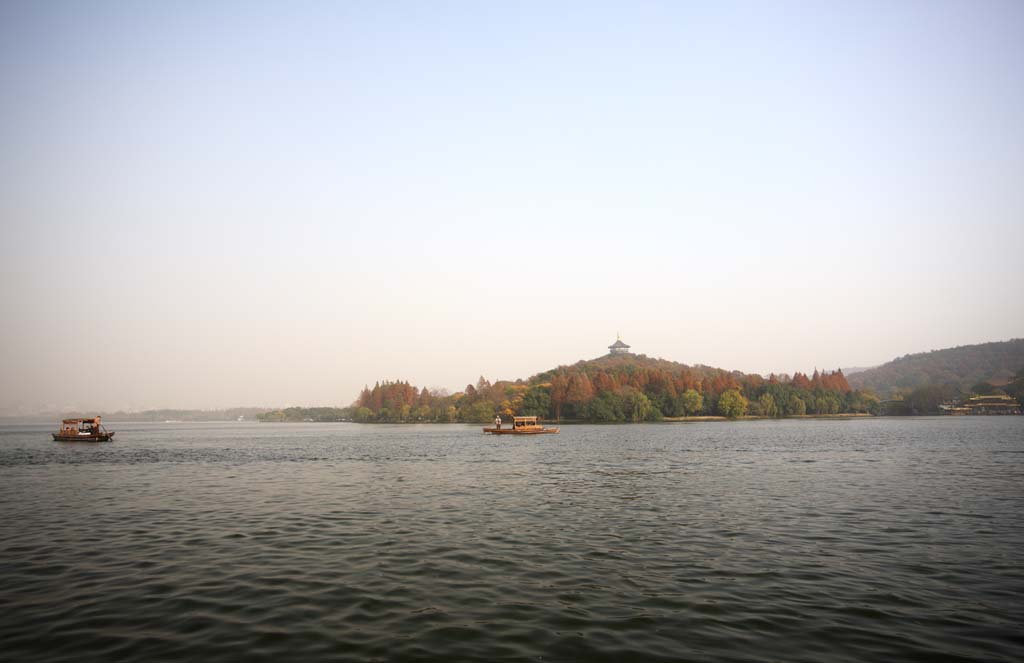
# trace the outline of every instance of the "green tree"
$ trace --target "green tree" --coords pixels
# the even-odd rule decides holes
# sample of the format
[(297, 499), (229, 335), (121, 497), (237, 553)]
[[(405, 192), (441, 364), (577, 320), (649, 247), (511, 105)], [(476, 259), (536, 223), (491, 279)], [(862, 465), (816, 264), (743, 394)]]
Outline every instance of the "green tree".
[(529, 388), (525, 393), (523, 397), (521, 406), (519, 411), (521, 415), (529, 416), (548, 417), (551, 410), (551, 399), (549, 393), (548, 388), (540, 385), (536, 385)]
[(645, 394), (641, 391), (635, 388), (627, 386), (620, 389), (619, 393), (622, 403), (624, 413), (627, 419), (633, 422), (637, 422), (660, 419), (660, 413), (653, 406)]
[(789, 396), (786, 407), (786, 412), (788, 415), (803, 416), (806, 412), (806, 404), (799, 396), (794, 393)]
[(495, 407), (491, 402), (484, 400), (480, 400), (460, 410), (460, 416), (461, 420), (469, 423), (488, 423), (492, 421), (495, 415)]
[(847, 394), (846, 401), (846, 410), (850, 412), (878, 414), (881, 408), (879, 398), (870, 391), (854, 391)]
[(686, 390), (680, 397), (681, 410), (684, 416), (692, 416), (700, 414), (704, 406), (702, 395), (693, 388)]
[(601, 422), (621, 422), (625, 420), (622, 400), (615, 392), (602, 392), (587, 405), (585, 416), (589, 420)]
[(354, 409), (352, 413), (352, 417), (353, 421), (361, 423), (369, 422), (373, 420), (373, 413), (369, 408), (360, 406)]
[(776, 417), (780, 416), (780, 411), (772, 394), (768, 393), (764, 393), (759, 397), (758, 402), (761, 411), (761, 415), (767, 417)]
[(815, 399), (817, 414), (837, 414), (841, 409), (842, 405), (836, 392), (828, 391), (817, 391)]
[(747, 409), (748, 402), (737, 388), (729, 389), (722, 393), (718, 400), (718, 410), (722, 416), (734, 419), (744, 415)]

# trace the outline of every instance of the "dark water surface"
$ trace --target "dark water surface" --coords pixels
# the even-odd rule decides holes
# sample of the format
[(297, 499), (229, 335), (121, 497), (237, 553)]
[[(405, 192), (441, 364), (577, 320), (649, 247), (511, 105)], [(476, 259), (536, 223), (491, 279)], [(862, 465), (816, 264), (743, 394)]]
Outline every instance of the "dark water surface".
[(50, 441), (45, 426), (0, 426), (0, 659), (15, 661), (429, 660), (1024, 661), (1024, 416), (564, 427), (561, 436), (491, 438), (468, 426), (120, 424), (114, 444), (62, 444)]

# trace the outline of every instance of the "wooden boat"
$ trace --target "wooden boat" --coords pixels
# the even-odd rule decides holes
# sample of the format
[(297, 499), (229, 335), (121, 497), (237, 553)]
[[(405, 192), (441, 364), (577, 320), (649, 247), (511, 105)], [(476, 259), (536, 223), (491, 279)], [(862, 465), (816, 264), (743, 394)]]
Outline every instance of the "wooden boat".
[(522, 417), (513, 417), (513, 422), (510, 428), (487, 427), (483, 428), (483, 432), (487, 433), (496, 434), (530, 435), (538, 434), (555, 433), (560, 433), (560, 428), (545, 428), (539, 423), (536, 416), (524, 416)]
[(54, 441), (95, 442), (110, 441), (115, 433), (106, 430), (101, 423), (101, 416), (89, 419), (63, 419), (60, 431), (52, 434)]

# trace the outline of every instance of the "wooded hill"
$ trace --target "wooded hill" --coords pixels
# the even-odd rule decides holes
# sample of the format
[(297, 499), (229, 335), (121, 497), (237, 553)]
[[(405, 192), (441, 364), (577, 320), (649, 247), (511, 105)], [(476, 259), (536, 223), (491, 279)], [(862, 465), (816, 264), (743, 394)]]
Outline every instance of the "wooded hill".
[(841, 371), (763, 377), (704, 366), (691, 366), (640, 355), (610, 355), (548, 370), (525, 380), (490, 382), (483, 377), (456, 394), (419, 389), (403, 381), (386, 381), (364, 389), (352, 408), (352, 418), (357, 421), (490, 422), (495, 416), (534, 415), (553, 420), (567, 419), (610, 422), (659, 420), (665, 417), (719, 415), (733, 418), (746, 415), (777, 417), (794, 415), (879, 412), (879, 401), (872, 394), (853, 391)]
[(1024, 339), (962, 346), (923, 353), (909, 354), (877, 367), (853, 374), (848, 377), (849, 382), (855, 389), (870, 390), (885, 398), (891, 398), (927, 385), (943, 386), (956, 391), (967, 393), (980, 383), (1003, 384), (1011, 380), (1024, 366)]

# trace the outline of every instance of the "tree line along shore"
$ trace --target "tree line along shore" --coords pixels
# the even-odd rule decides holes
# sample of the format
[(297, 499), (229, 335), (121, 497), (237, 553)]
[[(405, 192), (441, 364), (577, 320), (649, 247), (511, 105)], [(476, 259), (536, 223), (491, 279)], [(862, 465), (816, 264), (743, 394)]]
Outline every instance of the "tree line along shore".
[[(369, 423), (487, 423), (496, 417), (535, 416), (555, 421), (602, 422), (687, 421), (755, 418), (843, 417), (887, 415), (928, 415), (950, 413), (977, 397), (994, 396), (1014, 399), (1024, 401), (1024, 340), (966, 346), (906, 356), (848, 378), (841, 370), (761, 376), (700, 365), (694, 366), (633, 354), (618, 340), (605, 357), (550, 369), (525, 380), (491, 382), (482, 377), (456, 393), (416, 386), (401, 380), (385, 380), (364, 388), (351, 406), (338, 408), (286, 408), (260, 414), (259, 421), (350, 421)], [(993, 376), (988, 380), (976, 380), (978, 375)], [(878, 376), (889, 376), (890, 380), (879, 382)], [(864, 384), (880, 385), (877, 391)]]
[[(1024, 399), (1024, 338), (905, 355), (875, 368), (832, 371), (761, 376), (698, 365), (694, 366), (633, 354), (620, 339), (608, 349), (612, 352), (601, 358), (552, 369), (525, 380), (490, 382), (482, 377), (459, 392), (415, 387), (406, 380), (384, 381), (363, 389), (354, 403), (347, 407), (229, 408), (217, 410), (156, 409), (137, 412), (120, 411), (100, 413), (108, 421), (155, 422), (200, 422), (231, 421), (292, 422), (479, 423), (492, 421), (495, 416), (532, 415), (551, 420), (588, 422), (699, 421), (745, 418), (779, 418), (986, 413), (1019, 413)], [(95, 411), (79, 412), (70, 410), (0, 417), (1, 421), (50, 423), (55, 418), (97, 415)]]
[(406, 381), (383, 381), (364, 388), (352, 406), (345, 408), (289, 408), (260, 414), (260, 422), (348, 420), (365, 423), (486, 423), (495, 417), (536, 416), (553, 421), (610, 422), (631, 422), (758, 417), (786, 417), (881, 414), (881, 400), (871, 392), (852, 390), (841, 370), (764, 377), (702, 366), (688, 366), (641, 355), (611, 356), (560, 367), (525, 380), (490, 382), (483, 377), (455, 393), (415, 386)]

